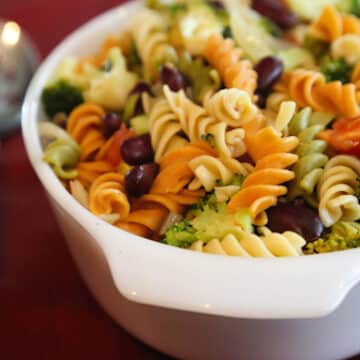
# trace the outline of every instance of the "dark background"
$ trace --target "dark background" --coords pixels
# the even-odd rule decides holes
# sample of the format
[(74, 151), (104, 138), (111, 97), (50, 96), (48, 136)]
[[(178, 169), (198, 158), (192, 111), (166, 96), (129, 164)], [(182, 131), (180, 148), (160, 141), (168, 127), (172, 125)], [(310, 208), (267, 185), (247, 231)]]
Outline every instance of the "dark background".
[[(27, 159), (19, 130), (2, 140), (0, 150), (0, 360), (36, 360), (49, 359), (53, 360), (92, 359), (143, 359), (158, 360), (166, 357), (145, 346), (130, 336), (106, 315), (95, 302), (79, 276), (38, 181)], [(86, 0), (82, 1), (70, 0), (0, 0), (0, 18), (15, 20), (29, 33), (39, 48), (43, 58), (66, 35), (90, 18), (122, 2), (113, 0)]]

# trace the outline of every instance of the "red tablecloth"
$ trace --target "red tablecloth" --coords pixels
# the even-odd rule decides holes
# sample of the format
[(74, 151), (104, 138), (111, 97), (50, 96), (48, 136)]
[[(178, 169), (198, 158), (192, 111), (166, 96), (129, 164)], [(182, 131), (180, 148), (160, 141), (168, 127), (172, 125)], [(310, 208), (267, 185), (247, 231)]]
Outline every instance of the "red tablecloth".
[[(79, 276), (39, 183), (34, 174), (26, 157), (20, 133), (17, 132), (5, 139), (0, 149), (0, 360), (85, 359), (166, 359), (164, 356), (150, 349), (131, 337), (105, 314), (95, 302)], [(91, 17), (121, 2), (113, 0), (87, 0), (80, 3), (72, 0), (51, 1), (45, 0), (0, 0), (0, 17), (16, 20), (27, 30), (39, 47), (42, 55), (46, 55), (63, 37)]]

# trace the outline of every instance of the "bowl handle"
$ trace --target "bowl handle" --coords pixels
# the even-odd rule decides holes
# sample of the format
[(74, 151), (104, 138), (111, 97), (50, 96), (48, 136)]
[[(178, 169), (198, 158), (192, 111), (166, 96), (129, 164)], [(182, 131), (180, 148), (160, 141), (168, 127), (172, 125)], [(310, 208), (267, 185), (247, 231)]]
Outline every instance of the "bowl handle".
[(337, 308), (349, 292), (360, 280), (360, 249), (343, 252), (294, 258), (262, 259), (249, 259), (199, 254), (194, 252), (174, 248), (137, 237), (115, 228), (107, 227), (108, 237), (103, 233), (93, 234), (102, 248), (108, 261), (116, 287), (128, 299), (136, 302), (176, 309), (241, 318), (309, 318), (325, 316)]

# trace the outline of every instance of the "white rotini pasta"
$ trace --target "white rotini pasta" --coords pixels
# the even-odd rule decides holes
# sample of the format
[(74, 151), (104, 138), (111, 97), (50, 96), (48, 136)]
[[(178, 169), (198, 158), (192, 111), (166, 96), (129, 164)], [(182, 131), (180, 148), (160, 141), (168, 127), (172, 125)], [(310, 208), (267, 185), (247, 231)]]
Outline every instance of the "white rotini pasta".
[(305, 240), (298, 234), (290, 231), (287, 231), (281, 234), (272, 232), (267, 229), (263, 229), (263, 235), (259, 236), (245, 232), (240, 229), (238, 231), (239, 235), (229, 234), (222, 239), (214, 239), (205, 244), (204, 242), (200, 241), (195, 242), (190, 248), (191, 250), (213, 254), (222, 255), (244, 257), (277, 257), (298, 256), (303, 255), (302, 247), (306, 244)]
[(236, 159), (228, 158), (219, 159), (208, 155), (203, 155), (195, 158), (189, 162), (189, 166), (196, 176), (195, 180), (189, 185), (189, 190), (194, 190), (199, 189), (202, 185), (206, 191), (211, 191), (216, 185), (217, 180), (220, 180), (225, 185), (229, 184), (235, 174), (238, 174), (246, 176), (252, 172), (253, 168), (251, 164), (238, 162)]
[(206, 110), (211, 116), (219, 121), (223, 122), (232, 127), (240, 127), (245, 123), (251, 121), (258, 113), (258, 108), (253, 103), (247, 91), (234, 88), (229, 89), (224, 89), (219, 91), (209, 98), (205, 100), (204, 106)]
[(149, 114), (149, 120), (151, 136), (152, 145), (155, 151), (155, 161), (160, 162), (163, 156), (167, 153), (186, 144), (187, 140), (177, 135), (182, 128), (177, 118), (173, 112), (166, 99), (161, 98), (153, 105)]
[(352, 221), (360, 219), (360, 206), (357, 198), (354, 194), (357, 186), (357, 179), (360, 175), (360, 160), (352, 156), (346, 155), (338, 155), (329, 160), (319, 181), (318, 185), (319, 209), (319, 214), (324, 226), (329, 227), (341, 220), (348, 221)]
[(283, 101), (280, 105), (280, 106), (279, 110), (277, 114), (273, 125), (276, 130), (287, 133), (287, 129), (290, 122), (295, 114), (296, 110), (296, 103), (293, 101)]
[(243, 129), (236, 129), (227, 131), (227, 124), (218, 120), (207, 113), (204, 108), (195, 104), (189, 99), (188, 99), (183, 91), (176, 92), (172, 92), (168, 86), (164, 86), (164, 93), (173, 112), (179, 120), (182, 129), (192, 142), (201, 140), (204, 135), (211, 134), (214, 136), (215, 145), (221, 156), (227, 157), (240, 156), (246, 151), (246, 148), (243, 140), (245, 134)]
[(345, 59), (348, 64), (355, 65), (360, 59), (360, 35), (352, 34), (345, 34), (336, 39), (331, 45), (331, 53), (332, 57), (336, 59), (341, 58)]
[(74, 181), (70, 181), (70, 192), (75, 199), (84, 207), (88, 209), (89, 207), (89, 194), (81, 182), (77, 180), (72, 180)]
[(162, 60), (172, 54), (172, 49), (168, 42), (167, 24), (164, 18), (154, 11), (147, 9), (140, 12), (134, 19), (131, 26), (131, 30), (134, 38), (136, 46), (145, 69), (146, 74), (151, 76), (154, 70), (154, 67), (158, 61)]

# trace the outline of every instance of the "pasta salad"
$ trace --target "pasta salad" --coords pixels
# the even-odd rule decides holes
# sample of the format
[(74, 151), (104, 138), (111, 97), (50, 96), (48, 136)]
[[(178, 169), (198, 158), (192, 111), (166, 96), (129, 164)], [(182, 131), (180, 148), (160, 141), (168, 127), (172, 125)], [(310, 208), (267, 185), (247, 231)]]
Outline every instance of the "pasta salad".
[(303, 2), (267, 0), (250, 2), (234, 0), (220, 1), (150, 0), (119, 34), (104, 34), (105, 41), (99, 51), (86, 57), (63, 59), (43, 90), (41, 100), (47, 120), (40, 123), (39, 130), (44, 150), (44, 159), (76, 200), (95, 215), (116, 227), (151, 240), (194, 251), (241, 257), (274, 257), (307, 255), (360, 247), (360, 11), (358, 1), (308, 1)]

